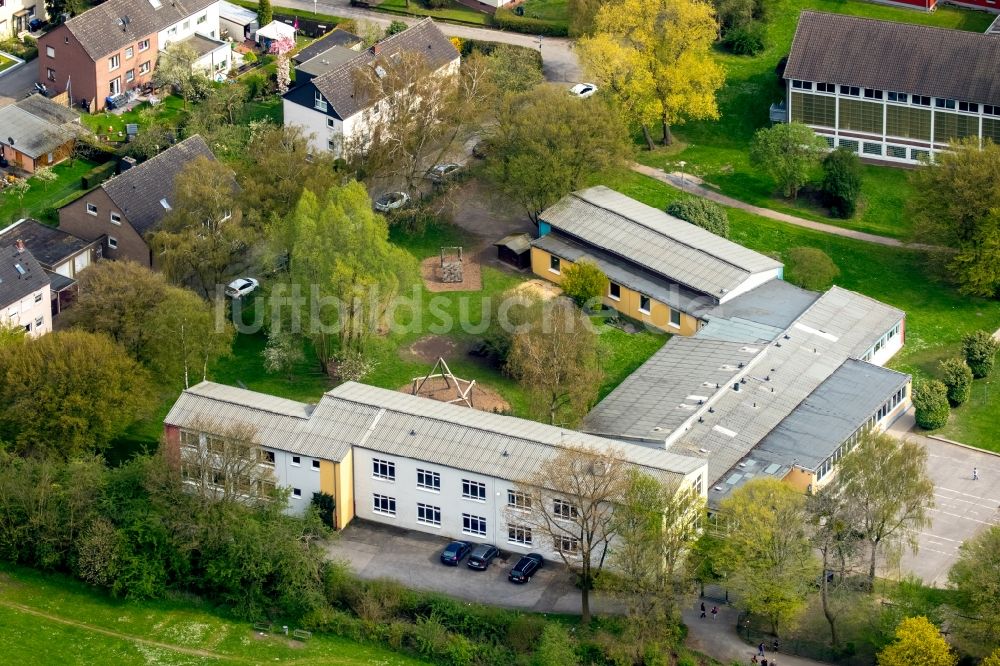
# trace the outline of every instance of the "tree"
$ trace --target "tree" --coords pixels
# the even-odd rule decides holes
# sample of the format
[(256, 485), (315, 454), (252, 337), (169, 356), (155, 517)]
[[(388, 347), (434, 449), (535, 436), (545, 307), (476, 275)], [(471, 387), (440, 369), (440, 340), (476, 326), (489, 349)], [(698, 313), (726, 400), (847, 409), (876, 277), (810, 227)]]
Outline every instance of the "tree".
[(59, 20), (63, 14), (67, 14), (71, 17), (82, 13), (91, 7), (86, 0), (46, 0), (45, 4), (48, 9), (48, 13), (55, 20)]
[(670, 203), (666, 209), (667, 213), (724, 238), (729, 238), (729, 220), (725, 209), (718, 204), (702, 197), (688, 197)]
[(758, 130), (754, 136), (750, 152), (750, 162), (775, 180), (786, 198), (796, 198), (800, 188), (809, 181), (814, 169), (828, 149), (826, 142), (805, 125), (793, 122), (777, 124), (771, 127)]
[(285, 374), (289, 380), (293, 379), (294, 368), (305, 360), (301, 340), (287, 331), (270, 331), (263, 354), (263, 363), (266, 372), (273, 374)]
[(992, 371), (997, 353), (1000, 349), (1000, 341), (993, 337), (989, 331), (978, 330), (965, 335), (962, 340), (964, 357), (975, 378), (986, 378)]
[(11, 346), (19, 345), (27, 340), (26, 333), (24, 327), (8, 321), (0, 321), (0, 349)]
[(822, 190), (825, 202), (830, 209), (834, 216), (845, 219), (853, 217), (856, 210), (856, 204), (861, 192), (862, 180), (862, 168), (860, 159), (856, 153), (843, 148), (839, 148), (826, 155), (822, 162), (823, 170)]
[(959, 406), (968, 400), (971, 395), (971, 390), (973, 379), (973, 373), (964, 360), (960, 358), (943, 359), (939, 365), (943, 378), (943, 382), (947, 388), (947, 394), (948, 402), (953, 406)]
[(385, 37), (389, 37), (396, 34), (400, 33), (406, 30), (409, 26), (404, 22), (400, 20), (393, 20), (386, 28), (384, 33)]
[(514, 335), (506, 366), (511, 375), (518, 379), (533, 397), (533, 406), (540, 414), (544, 414), (550, 423), (572, 426), (583, 416), (596, 399), (603, 376), (598, 357), (596, 335), (587, 317), (568, 299), (557, 298), (546, 303), (537, 311), (539, 315), (522, 331)]
[(947, 424), (949, 413), (948, 391), (946, 386), (940, 381), (931, 379), (914, 382), (912, 400), (914, 407), (914, 414), (917, 425), (926, 430), (933, 430), (943, 427)]
[(817, 573), (816, 561), (809, 538), (805, 496), (788, 485), (772, 477), (759, 477), (734, 490), (731, 496), (721, 502), (719, 510), (731, 528), (722, 542), (719, 561), (729, 583), (739, 594), (740, 602), (748, 611), (768, 618), (776, 635), (793, 624), (806, 605), (810, 582)]
[(667, 146), (672, 140), (670, 127), (690, 120), (719, 118), (716, 93), (724, 82), (724, 73), (710, 51), (719, 31), (712, 6), (699, 0), (621, 0), (603, 4), (595, 15), (595, 35), (578, 40), (578, 48), (583, 69), (615, 99), (626, 118), (642, 127), (649, 149), (654, 148), (648, 127), (655, 122), (662, 123), (662, 143)]
[(219, 359), (230, 355), (235, 333), (233, 325), (227, 321), (217, 321), (213, 306), (191, 291), (169, 286), (163, 298), (149, 315), (146, 325), (153, 331), (150, 340), (152, 346), (151, 367), (171, 384), (189, 388), (193, 377), (195, 382), (208, 380), (208, 368)]
[(980, 663), (980, 666), (1000, 666), (1000, 648), (998, 648), (995, 650)]
[(925, 617), (919, 616), (904, 619), (896, 629), (896, 642), (883, 649), (877, 656), (878, 666), (956, 666), (958, 659), (938, 629)]
[(290, 68), (288, 54), (295, 48), (296, 44), (294, 38), (290, 37), (282, 37), (271, 42), (268, 49), (268, 53), (277, 56), (276, 77), (277, 91), (279, 95), (284, 94), (290, 86), (291, 80)]
[(146, 372), (107, 336), (80, 331), (57, 331), (13, 347), (0, 347), (0, 438), (13, 443), (16, 451), (27, 454), (50, 455), (68, 458), (103, 449), (150, 407), (151, 387)]
[(862, 435), (854, 449), (841, 460), (839, 472), (832, 482), (860, 514), (859, 530), (867, 545), (868, 557), (867, 581), (869, 591), (873, 588), (878, 560), (891, 550), (899, 550), (904, 544), (916, 551), (918, 531), (929, 524), (928, 510), (934, 506), (934, 485), (927, 474), (927, 452), (919, 443), (906, 440), (899, 440), (887, 433), (870, 430)]
[(567, 631), (561, 624), (554, 622), (546, 622), (533, 657), (533, 665), (538, 666), (578, 666), (579, 662), (574, 647), (572, 639)]
[(963, 632), (988, 645), (1000, 645), (1000, 623), (996, 622), (1000, 614), (1000, 525), (991, 527), (961, 544), (959, 559), (954, 563), (949, 573), (949, 581), (961, 597), (961, 607), (967, 611), (956, 618), (956, 622)]
[(231, 171), (213, 160), (200, 156), (184, 166), (175, 179), (171, 208), (157, 229), (149, 234), (148, 240), (161, 268), (171, 281), (197, 289), (205, 298), (211, 298), (254, 242), (254, 232), (241, 226), (241, 210), (232, 204), (238, 190)]
[(602, 297), (607, 293), (609, 281), (607, 277), (593, 261), (582, 259), (565, 267), (560, 285), (564, 293), (581, 307), (595, 307), (600, 305)]
[(210, 82), (203, 72), (195, 69), (194, 65), (198, 59), (198, 54), (191, 46), (183, 42), (176, 42), (166, 46), (164, 50), (160, 52), (153, 75), (153, 82), (156, 87), (169, 87), (175, 92), (182, 97), (185, 110), (188, 102), (206, 94), (210, 87)]
[(808, 247), (797, 247), (789, 249), (787, 257), (785, 278), (794, 284), (813, 291), (824, 291), (829, 288), (840, 273), (839, 269), (829, 256), (820, 249)]
[(486, 54), (487, 68), (487, 74), (491, 85), (500, 95), (525, 93), (533, 89), (544, 80), (540, 56), (530, 49), (503, 44), (499, 44)]
[(58, 176), (52, 167), (43, 166), (36, 168), (32, 175), (32, 177), (43, 184), (43, 190), (47, 190), (48, 184), (58, 179)]
[(272, 5), (270, 0), (258, 0), (257, 18), (259, 27), (263, 27), (269, 24), (273, 21), (273, 14)]
[(418, 273), (415, 259), (408, 253), (389, 242), (387, 225), (383, 217), (373, 212), (368, 194), (363, 185), (354, 182), (341, 187), (331, 187), (319, 197), (307, 190), (285, 224), (273, 231), (281, 238), (277, 242), (290, 248), (289, 288), (308, 300), (308, 328), (303, 332), (311, 338), (319, 360), (328, 373), (334, 369), (329, 363), (337, 351), (353, 350), (363, 353), (370, 338), (376, 331), (393, 299), (413, 281)]
[(909, 202), (909, 210), (915, 221), (914, 235), (923, 241), (954, 249), (955, 253), (941, 254), (963, 294), (987, 297), (993, 297), (1000, 286), (1000, 175), (1000, 147), (989, 140), (980, 148), (977, 136), (951, 143), (950, 149), (936, 154), (934, 162), (921, 166), (910, 174), (913, 193)]
[(591, 34), (594, 30), (596, 16), (598, 11), (602, 4), (599, 0), (568, 0), (569, 30), (570, 37), (580, 37)]
[(491, 151), (487, 161), (487, 172), (506, 195), (524, 207), (530, 219), (537, 224), (539, 213), (573, 190), (583, 187), (594, 174), (623, 165), (629, 152), (628, 141), (623, 125), (605, 100), (599, 97), (582, 100), (575, 99), (559, 88), (539, 86), (526, 93), (504, 99), (500, 103), (497, 125), (490, 135)]
[(233, 422), (216, 422), (209, 419), (200, 419), (191, 424), (186, 430), (195, 433), (210, 433), (203, 436), (193, 434), (183, 435), (180, 444), (181, 476), (190, 488), (203, 502), (221, 502), (259, 503), (269, 498), (270, 490), (274, 488), (274, 475), (269, 468), (261, 464), (263, 454), (256, 429), (252, 426)]
[(581, 590), (581, 614), (584, 627), (590, 623), (589, 595), (610, 554), (610, 545), (615, 536), (614, 508), (624, 493), (628, 467), (615, 450), (600, 451), (569, 445), (539, 465), (535, 472), (516, 483), (515, 504), (506, 510), (507, 523), (514, 528), (527, 528), (533, 543), (549, 541), (568, 568), (575, 573)]

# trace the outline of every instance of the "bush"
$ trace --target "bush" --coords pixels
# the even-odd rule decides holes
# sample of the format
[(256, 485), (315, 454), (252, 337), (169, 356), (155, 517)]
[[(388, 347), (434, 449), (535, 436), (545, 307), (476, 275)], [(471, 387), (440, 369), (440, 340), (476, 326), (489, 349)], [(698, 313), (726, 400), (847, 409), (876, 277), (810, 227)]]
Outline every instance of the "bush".
[(533, 663), (539, 666), (574, 666), (579, 663), (573, 647), (572, 640), (565, 628), (556, 623), (550, 623), (545, 626), (538, 644), (538, 648)]
[(700, 227), (714, 234), (727, 238), (729, 237), (729, 222), (727, 213), (723, 207), (709, 200), (699, 197), (691, 197), (673, 202), (667, 206), (666, 213)]
[(608, 279), (595, 263), (585, 260), (581, 260), (562, 269), (563, 277), (560, 285), (567, 296), (571, 298), (581, 307), (589, 307), (599, 305), (601, 299), (608, 290)]
[(979, 330), (968, 334), (963, 337), (963, 355), (975, 378), (986, 378), (992, 371), (994, 366), (996, 354), (1000, 348), (1000, 343), (992, 337), (990, 332), (983, 330)]
[(252, 65), (258, 62), (258, 56), (253, 52), (248, 52), (243, 54), (243, 60), (244, 64), (248, 65)]
[(82, 189), (87, 190), (92, 189), (109, 178), (114, 175), (117, 167), (117, 163), (113, 161), (109, 161), (90, 170), (81, 177), (81, 185)]
[(941, 360), (940, 367), (943, 375), (942, 379), (947, 389), (948, 402), (954, 407), (962, 404), (970, 398), (973, 379), (973, 373), (965, 361), (959, 358)]
[[(388, 37), (402, 32), (406, 30), (408, 26), (405, 22), (398, 20), (393, 20), (385, 30), (385, 36)], [(428, 7), (433, 8), (437, 8), (445, 6), (448, 2), (445, 0), (427, 0)], [(439, 7), (432, 6), (432, 3), (440, 3)]]
[(929, 430), (941, 428), (947, 423), (949, 414), (948, 393), (946, 386), (938, 380), (924, 380), (916, 383), (913, 389), (913, 402), (915, 409), (915, 418), (917, 425), (924, 429)]
[(721, 42), (724, 48), (736, 55), (756, 56), (766, 49), (765, 37), (766, 33), (765, 26), (760, 22), (753, 22), (748, 25), (732, 29), (727, 31)]
[(861, 191), (862, 175), (860, 158), (853, 152), (840, 148), (828, 154), (823, 161), (823, 171), (822, 192), (825, 204), (834, 216), (845, 219), (852, 217), (856, 210), (856, 203)]
[(540, 19), (521, 16), (517, 16), (514, 12), (508, 9), (498, 9), (494, 15), (494, 23), (497, 28), (530, 34), (561, 37), (568, 36), (568, 26), (564, 23), (555, 23)]
[(841, 272), (828, 255), (819, 249), (807, 247), (796, 247), (788, 250), (788, 257), (785, 267), (785, 278), (790, 282), (806, 289), (817, 291), (822, 291), (830, 287), (833, 281)]

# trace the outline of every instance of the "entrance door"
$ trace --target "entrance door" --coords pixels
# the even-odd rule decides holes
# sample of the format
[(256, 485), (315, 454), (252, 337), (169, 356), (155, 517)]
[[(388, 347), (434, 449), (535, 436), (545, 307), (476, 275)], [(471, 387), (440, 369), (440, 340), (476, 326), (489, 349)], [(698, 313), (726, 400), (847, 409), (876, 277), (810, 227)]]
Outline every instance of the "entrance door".
[(116, 95), (121, 93), (121, 77), (116, 77), (115, 79), (111, 80), (109, 85), (110, 95)]

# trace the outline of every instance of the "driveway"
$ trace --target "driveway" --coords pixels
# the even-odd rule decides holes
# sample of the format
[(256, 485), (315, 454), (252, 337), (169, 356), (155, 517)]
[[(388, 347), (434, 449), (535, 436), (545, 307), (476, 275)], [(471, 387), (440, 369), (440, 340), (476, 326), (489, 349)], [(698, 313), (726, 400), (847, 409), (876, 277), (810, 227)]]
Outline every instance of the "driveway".
[(36, 79), (37, 71), (37, 60), (31, 60), (16, 67), (5, 71), (0, 77), (0, 107), (6, 106), (23, 98), (30, 92), (34, 90), (33, 85)]
[[(935, 486), (935, 507), (930, 510), (931, 525), (918, 534), (919, 548), (916, 554), (908, 552), (902, 557), (899, 568), (904, 573), (912, 573), (918, 576), (927, 584), (939, 587), (947, 585), (948, 571), (957, 559), (961, 543), (994, 525), (1000, 524), (1000, 455), (927, 437), (912, 431), (913, 417), (911, 411), (899, 419), (890, 430), (892, 434), (909, 437), (924, 445), (928, 453), (927, 471)], [(979, 480), (972, 481), (973, 467), (978, 468)]]
[[(527, 584), (515, 585), (507, 581), (507, 573), (519, 556), (504, 552), (485, 573), (471, 570), (463, 563), (455, 568), (440, 564), (439, 553), (450, 540), (427, 534), (355, 519), (328, 546), (329, 558), (346, 560), (358, 576), (365, 579), (392, 579), (412, 588), (438, 592), (469, 601), (541, 612), (580, 613), (580, 594), (573, 584), (570, 572), (560, 563), (549, 561)], [(621, 612), (620, 604), (612, 599), (591, 596), (592, 611), (606, 613)]]

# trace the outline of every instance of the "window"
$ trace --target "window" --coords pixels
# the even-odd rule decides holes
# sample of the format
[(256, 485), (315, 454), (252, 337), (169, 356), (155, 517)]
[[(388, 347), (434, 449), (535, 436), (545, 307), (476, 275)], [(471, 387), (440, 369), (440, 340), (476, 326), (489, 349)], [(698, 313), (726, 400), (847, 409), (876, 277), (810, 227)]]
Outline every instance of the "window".
[(871, 155), (882, 155), (882, 144), (878, 143), (864, 142), (863, 147), (863, 153)]
[(840, 103), (839, 125), (840, 129), (854, 130), (878, 134), (882, 134), (883, 105), (879, 103), (867, 102), (858, 100), (842, 99)]
[(836, 92), (836, 85), (829, 83), (816, 83), (816, 90), (820, 92), (831, 93), (831, 94)]
[(481, 482), (463, 479), (462, 484), (462, 497), (479, 501), (485, 501), (486, 497), (486, 488), (485, 484)]
[(614, 300), (620, 300), (621, 294), (621, 286), (614, 282), (609, 282), (609, 297)]
[(98, 209), (97, 211), (97, 206), (91, 203), (87, 202), (86, 205), (86, 212), (91, 215), (97, 215)]
[(651, 301), (650, 297), (644, 294), (640, 294), (640, 298), (639, 311), (645, 314), (649, 314), (651, 310)]
[(263, 450), (262, 453), (262, 464), (269, 466), (274, 467), (275, 463), (275, 453), (272, 451)]
[(327, 103), (323, 96), (321, 92), (318, 89), (314, 91), (314, 108), (321, 111), (326, 112), (327, 110)]
[(374, 478), (395, 481), (395, 462), (379, 459), (373, 459), (372, 461), (373, 469), (372, 474)]
[(983, 105), (983, 113), (989, 115), (993, 115), (1000, 116), (1000, 106), (988, 105)]
[(51, 46), (46, 46), (46, 53), (47, 57), (52, 58), (56, 57), (55, 56), (55, 48)]
[(150, 44), (148, 39), (138, 41), (138, 50), (141, 52), (149, 49)]
[(815, 125), (834, 128), (836, 120), (836, 98), (818, 95), (809, 94), (793, 93), (791, 97), (791, 116), (795, 121), (810, 125)]
[(463, 533), (479, 536), (485, 536), (487, 528), (486, 525), (486, 520), (484, 517), (463, 513)]
[(301, 464), (301, 457), (299, 456), (292, 456), (291, 459), (291, 464), (294, 466), (300, 466)]
[(517, 525), (510, 525), (508, 528), (508, 542), (515, 544), (528, 546), (532, 545), (532, 532), (531, 528)]
[(183, 24), (182, 28), (186, 31), (190, 29), (190, 20), (186, 20)]
[(825, 135), (816, 135), (821, 138), (827, 143), (828, 147), (833, 148), (835, 144), (835, 140), (834, 137)]
[(43, 294), (41, 292), (34, 294), (34, 302), (37, 303), (41, 302), (43, 298)]
[(327, 143), (328, 150), (333, 151), (337, 150), (337, 141), (334, 139), (329, 139)]
[(853, 96), (860, 96), (860, 88), (858, 87), (841, 85), (840, 90), (840, 95)]
[(557, 518), (565, 520), (576, 518), (578, 514), (577, 507), (573, 504), (567, 501), (560, 499), (556, 499), (553, 503), (553, 512)]
[(513, 490), (514, 489), (508, 489), (507, 494), (508, 498), (507, 502), (509, 507), (511, 507), (522, 510), (531, 510), (531, 497), (525, 493)]
[(117, 249), (118, 247), (118, 242), (116, 238), (108, 236), (108, 242), (109, 248), (113, 249)]
[(808, 90), (812, 90), (813, 86), (812, 82), (797, 80), (793, 80), (792, 84), (793, 88), (800, 89)]
[(867, 88), (864, 91), (864, 97), (870, 99), (876, 99), (880, 100), (883, 99), (883, 91)]
[(579, 540), (574, 537), (561, 535), (554, 537), (554, 546), (557, 551), (565, 554), (574, 555), (578, 553), (579, 549)]
[(439, 492), (441, 480), (439, 472), (421, 469), (417, 469), (417, 488)]
[(886, 135), (930, 141), (931, 110), (910, 107), (888, 106), (886, 110)]
[(953, 99), (935, 98), (935, 106), (939, 108), (952, 109), (956, 109), (956, 100)]
[(149, 73), (150, 69), (150, 62), (146, 61), (139, 65), (139, 73), (140, 75)]
[(886, 148), (886, 153), (888, 157), (899, 159), (906, 159), (907, 151), (905, 147), (900, 146), (888, 145)]
[(109, 91), (111, 95), (118, 95), (121, 91), (121, 76), (115, 78), (109, 82)]
[(134, 47), (129, 46), (131, 47), (126, 48), (125, 51), (125, 59), (129, 59), (133, 58), (134, 54)]
[(549, 270), (554, 273), (559, 274), (561, 270), (561, 263), (560, 258), (550, 254), (550, 266)]
[(670, 317), (669, 322), (671, 326), (680, 327), (681, 321), (681, 312), (677, 310), (670, 308)]
[(50, 81), (55, 81), (56, 79), (56, 73), (54, 69), (50, 68), (46, 68), (47, 78)]
[(199, 25), (203, 24), (207, 22), (207, 13), (200, 15), (196, 20), (196, 23)]
[(990, 118), (983, 118), (982, 123), (982, 136), (984, 140), (988, 138), (992, 140), (995, 144), (1000, 144), (1000, 119)]
[(952, 139), (956, 139), (971, 136), (977, 136), (979, 132), (979, 117), (966, 116), (955, 113), (936, 112), (934, 120), (934, 141), (938, 143), (945, 143)]
[(441, 526), (441, 508), (427, 504), (417, 503), (417, 522), (423, 524), (433, 526)]
[(115, 212), (110, 212), (110, 223), (117, 225), (121, 225), (122, 218), (120, 214)]
[(314, 459), (313, 458), (311, 466), (313, 470), (320, 470), (321, 466), (320, 460)]
[(295, 499), (299, 499), (302, 497), (302, 493), (301, 489), (297, 488), (293, 488), (292, 493), (292, 497)]
[(963, 102), (959, 102), (959, 111), (974, 113), (978, 113), (979, 109), (979, 105), (976, 103)]
[(116, 54), (108, 59), (108, 68), (110, 72), (120, 67), (120, 55)]
[(395, 517), (396, 513), (396, 502), (395, 498), (379, 494), (373, 494), (373, 512), (384, 515)]
[(327, 126), (330, 130), (335, 128), (335, 119), (333, 118), (327, 118)]
[(126, 73), (125, 78), (126, 82), (130, 83), (130, 82), (134, 81), (135, 75), (135, 70), (133, 69), (129, 69)]
[(930, 106), (931, 102), (929, 96), (924, 96), (912, 95), (910, 99), (911, 103), (915, 105), (924, 106)]
[(167, 32), (168, 36), (176, 36), (178, 30), (176, 26), (172, 26), (174, 27), (169, 28)]
[(888, 101), (893, 102), (906, 103), (908, 100), (908, 94), (904, 93), (890, 91), (887, 93), (887, 97)]

